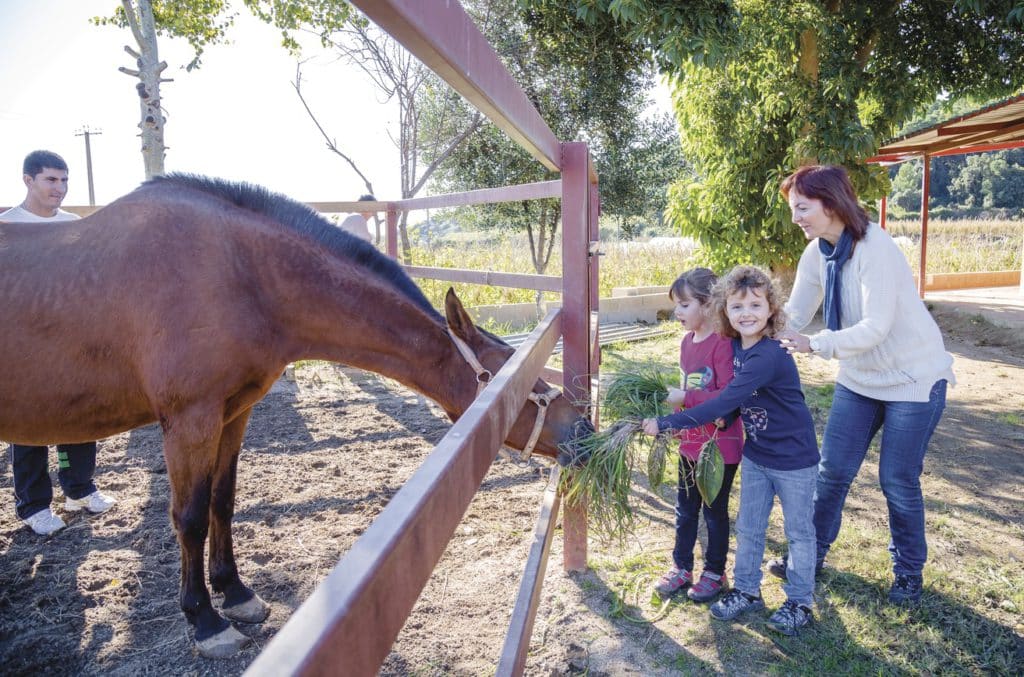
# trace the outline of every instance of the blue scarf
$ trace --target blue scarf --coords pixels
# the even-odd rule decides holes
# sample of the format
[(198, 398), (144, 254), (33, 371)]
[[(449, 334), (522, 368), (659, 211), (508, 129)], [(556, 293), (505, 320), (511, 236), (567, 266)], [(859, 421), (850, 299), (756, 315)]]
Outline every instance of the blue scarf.
[(829, 330), (835, 331), (840, 329), (840, 309), (841, 301), (840, 276), (843, 265), (849, 260), (852, 254), (854, 241), (850, 231), (844, 228), (843, 233), (835, 247), (824, 238), (819, 238), (819, 249), (826, 259), (825, 270), (826, 274), (823, 312), (826, 325)]

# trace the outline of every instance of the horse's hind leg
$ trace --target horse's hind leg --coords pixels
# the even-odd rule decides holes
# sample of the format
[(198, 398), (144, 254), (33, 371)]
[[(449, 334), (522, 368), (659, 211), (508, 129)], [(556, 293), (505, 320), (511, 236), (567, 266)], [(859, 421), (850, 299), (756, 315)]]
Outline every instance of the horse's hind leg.
[(213, 590), (224, 594), (222, 613), (232, 620), (248, 623), (260, 623), (269, 615), (269, 606), (250, 588), (243, 584), (238, 574), (237, 566), (233, 553), (231, 522), (233, 518), (238, 457), (246, 426), (251, 412), (251, 407), (225, 426), (221, 435), (216, 466), (213, 474), (212, 499), (209, 516), (210, 542), (209, 566), (210, 582)]
[(171, 516), (181, 548), (181, 579), (180, 600), (181, 608), (194, 628), (196, 645), (201, 655), (212, 658), (230, 657), (251, 641), (213, 609), (204, 578), (204, 547), (208, 531), (212, 479), (216, 461), (216, 444), (220, 437), (220, 412), (205, 412), (193, 416), (181, 414), (164, 420), (165, 455), (172, 492)]

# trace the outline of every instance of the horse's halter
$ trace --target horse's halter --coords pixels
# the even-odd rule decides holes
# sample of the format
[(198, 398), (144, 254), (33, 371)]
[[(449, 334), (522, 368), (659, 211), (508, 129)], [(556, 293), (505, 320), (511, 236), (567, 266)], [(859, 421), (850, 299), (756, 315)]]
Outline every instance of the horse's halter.
[[(527, 398), (536, 404), (538, 411), (532, 432), (526, 445), (517, 458), (519, 463), (526, 463), (531, 456), (543, 427), (548, 407), (555, 398), (562, 394), (560, 388), (554, 387), (544, 393), (529, 392)], [(493, 374), (481, 364), (468, 344), (459, 337), (448, 327), (448, 333), (460, 353), (477, 375), (477, 396), (483, 391), (493, 378)]]

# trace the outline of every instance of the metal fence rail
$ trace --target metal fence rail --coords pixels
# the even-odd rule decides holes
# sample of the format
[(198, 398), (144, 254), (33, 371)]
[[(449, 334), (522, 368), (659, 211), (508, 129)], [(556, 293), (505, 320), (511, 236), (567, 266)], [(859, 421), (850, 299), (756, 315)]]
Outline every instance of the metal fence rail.
[(253, 676), (308, 675), (375, 675), (383, 662), (499, 450), (561, 331), (561, 310), (554, 310), (546, 317), (443, 438), (419, 468), (307, 600), (298, 609), (244, 674)]
[[(650, 326), (637, 324), (621, 323), (600, 324), (598, 331), (600, 346), (608, 346), (613, 344), (645, 340), (671, 334), (672, 331), (659, 325)], [(503, 340), (513, 347), (520, 345), (529, 335), (527, 332), (502, 336)], [(561, 340), (555, 345), (554, 353), (559, 353), (563, 350)]]

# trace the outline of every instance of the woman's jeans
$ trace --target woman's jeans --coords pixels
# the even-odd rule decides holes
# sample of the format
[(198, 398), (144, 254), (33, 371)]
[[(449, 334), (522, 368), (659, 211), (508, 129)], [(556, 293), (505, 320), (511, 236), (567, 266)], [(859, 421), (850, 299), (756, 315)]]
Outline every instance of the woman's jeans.
[(858, 473), (872, 439), (882, 429), (881, 448), (879, 458), (879, 481), (888, 506), (891, 540), (889, 548), (897, 575), (920, 575), (927, 557), (923, 498), (919, 481), (928, 444), (945, 407), (947, 381), (939, 380), (932, 387), (928, 402), (888, 402), (864, 397), (837, 383), (823, 440), (814, 505), (814, 524), (816, 529), (818, 562), (822, 562), (839, 533), (844, 503), (852, 481)]
[(789, 554), (787, 569), (787, 582), (782, 586), (788, 600), (806, 606), (813, 606), (815, 551), (815, 534), (813, 522), (813, 499), (818, 468), (814, 466), (797, 470), (776, 470), (759, 465), (744, 457), (741, 462), (742, 472), (739, 513), (736, 525), (737, 543), (734, 572), (736, 590), (752, 595), (759, 595), (766, 533), (770, 515), (776, 494), (782, 507), (785, 534), (788, 542)]
[(737, 464), (725, 464), (721, 490), (710, 506), (705, 505), (694, 483), (694, 462), (687, 458), (679, 457), (679, 481), (675, 511), (675, 525), (676, 531), (673, 558), (675, 566), (681, 570), (692, 571), (694, 564), (694, 548), (697, 538), (699, 514), (702, 509), (708, 531), (708, 547), (704, 555), (704, 570), (719, 575), (724, 574), (729, 542), (729, 523), (728, 508), (730, 491), (737, 468)]

